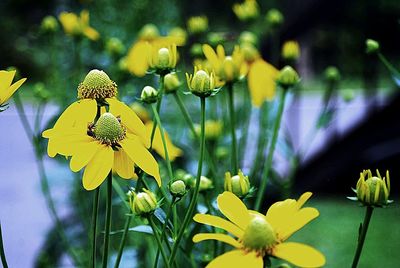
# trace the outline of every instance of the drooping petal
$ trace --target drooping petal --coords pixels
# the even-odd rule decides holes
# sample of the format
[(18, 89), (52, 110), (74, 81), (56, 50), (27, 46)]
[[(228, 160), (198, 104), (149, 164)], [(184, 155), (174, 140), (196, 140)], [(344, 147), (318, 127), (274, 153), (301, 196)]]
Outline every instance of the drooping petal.
[(1, 70), (0, 73), (0, 92), (4, 92), (11, 84), (14, 77), (16, 73), (16, 71), (15, 70), (9, 71)]
[(264, 266), (262, 257), (257, 257), (255, 252), (251, 252), (247, 253), (241, 250), (234, 250), (226, 253), (216, 258), (207, 265), (207, 268), (231, 268), (236, 267), (257, 268), (261, 268)]
[(219, 69), (221, 65), (221, 63), (217, 55), (211, 46), (207, 44), (205, 44), (202, 46), (203, 52), (204, 54), (207, 59), (211, 64), (214, 69)]
[(230, 192), (226, 191), (219, 195), (217, 199), (218, 206), (221, 212), (231, 221), (238, 226), (243, 230), (245, 230), (250, 220), (250, 215), (245, 205), (237, 196)]
[(115, 117), (119, 116), (123, 125), (132, 133), (138, 135), (145, 146), (149, 148), (150, 144), (149, 135), (147, 134), (146, 129), (143, 123), (133, 110), (130, 107), (114, 98), (107, 98), (106, 100), (110, 105), (110, 111)]
[(300, 210), (294, 215), (293, 216), (292, 220), (288, 222), (277, 230), (276, 231), (281, 239), (285, 240), (291, 236), (294, 233), (299, 230), (308, 223), (320, 215), (318, 210), (314, 208), (308, 207), (309, 208), (304, 208)]
[(324, 255), (320, 252), (312, 247), (304, 244), (292, 242), (288, 242), (279, 244), (274, 247), (272, 255), (290, 262), (297, 266), (302, 267), (320, 267), (324, 266), (326, 261)]
[(135, 174), (134, 173), (134, 163), (123, 150), (119, 150), (114, 152), (114, 169), (121, 178), (128, 179), (133, 178)]
[[(170, 139), (165, 129), (164, 128), (164, 133), (165, 137), (166, 145), (170, 161), (173, 161), (178, 157), (182, 155), (182, 150), (174, 145)], [(165, 159), (165, 152), (159, 127), (157, 125), (154, 136), (153, 140), (153, 144), (152, 148), (162, 157)], [(154, 123), (150, 121), (145, 124), (145, 125), (147, 133), (150, 134), (149, 141), (151, 138), (151, 134)]]
[(83, 176), (83, 185), (86, 190), (92, 190), (96, 188), (104, 181), (111, 169), (113, 165), (114, 159), (114, 153), (112, 148), (105, 145), (100, 145), (103, 147), (97, 152), (92, 159), (88, 164), (85, 169)]
[(133, 162), (137, 164), (141, 169), (155, 178), (159, 186), (161, 185), (161, 181), (158, 164), (154, 158), (151, 154), (143, 145), (139, 140), (137, 136), (132, 135), (128, 135), (125, 139), (120, 142), (122, 148)]
[(127, 65), (129, 72), (130, 72), (135, 75), (141, 77), (145, 75), (149, 67), (148, 64), (148, 45), (146, 41), (139, 41), (133, 45), (129, 51), (128, 55), (127, 56)]
[(15, 92), (26, 80), (26, 78), (22, 78), (24, 79), (21, 79), (16, 82), (9, 87), (4, 90), (3, 92), (0, 92), (0, 104), (1, 104), (7, 101)]
[(97, 41), (100, 37), (100, 35), (94, 28), (90, 27), (86, 27), (85, 29), (84, 27), (83, 33), (87, 38), (93, 41)]
[(220, 228), (234, 235), (240, 239), (243, 235), (244, 231), (234, 224), (220, 217), (212, 215), (206, 214), (196, 214), (193, 218), (193, 220), (199, 223), (205, 224), (219, 228)]
[(240, 248), (242, 246), (237, 240), (230, 236), (225, 234), (209, 233), (198, 233), (200, 234), (196, 234), (193, 238), (193, 242), (197, 243), (206, 240), (217, 240), (228, 244), (236, 248)]
[(102, 148), (98, 141), (93, 140), (87, 143), (83, 143), (81, 144), (75, 149), (70, 162), (70, 169), (74, 172), (76, 172), (80, 170), (89, 163), (89, 162), (93, 157), (98, 150)]
[(47, 151), (49, 156), (53, 157), (57, 154), (67, 156), (71, 156), (73, 153), (75, 148), (80, 146), (80, 144), (84, 144), (92, 141), (93, 139), (85, 134), (79, 133), (67, 134), (69, 133), (63, 133), (66, 135), (62, 135), (55, 131), (51, 133), (55, 136), (51, 136), (49, 139)]
[(270, 64), (266, 62), (262, 58), (258, 59), (252, 64), (248, 73), (248, 85), (250, 92), (253, 106), (260, 107), (265, 100), (272, 100), (275, 95), (276, 82), (275, 81), (278, 74), (278, 70)]

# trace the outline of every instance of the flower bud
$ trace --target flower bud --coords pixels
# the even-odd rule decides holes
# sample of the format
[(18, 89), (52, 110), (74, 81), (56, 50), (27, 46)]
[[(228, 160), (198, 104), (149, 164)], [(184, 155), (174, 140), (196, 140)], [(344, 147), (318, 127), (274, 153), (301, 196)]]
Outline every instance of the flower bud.
[(230, 172), (226, 172), (225, 175), (224, 190), (227, 191), (231, 192), (240, 198), (243, 198), (249, 193), (250, 189), (250, 185), (249, 181), (248, 176), (244, 176), (243, 172), (239, 169), (238, 175), (236, 175), (232, 177), (231, 176)]
[(348, 103), (349, 102), (350, 102), (355, 98), (355, 94), (354, 90), (350, 89), (346, 89), (344, 90), (343, 90), (341, 95), (344, 101)]
[(245, 43), (249, 43), (255, 46), (258, 44), (258, 39), (257, 34), (256, 36), (253, 32), (247, 31), (245, 31), (241, 33), (239, 37), (239, 43), (241, 44)]
[(33, 92), (35, 97), (42, 101), (47, 101), (49, 97), (49, 93), (47, 89), (46, 89), (44, 84), (40, 82), (39, 82), (34, 85), (34, 89)]
[(275, 9), (271, 9), (267, 12), (266, 16), (266, 20), (271, 26), (272, 27), (276, 28), (281, 26), (283, 24), (284, 20), (284, 18), (282, 14), (279, 10)]
[(215, 91), (216, 82), (215, 80), (215, 76), (213, 72), (209, 73), (207, 71), (199, 69), (196, 66), (194, 69), (194, 74), (190, 74), (186, 73), (187, 83), (189, 88), (192, 93), (198, 96), (202, 97), (206, 97), (212, 95)]
[(259, 53), (257, 49), (253, 44), (249, 43), (242, 43), (240, 46), (240, 48), (246, 62), (251, 63), (255, 60), (260, 57)]
[(378, 170), (377, 171), (377, 176), (373, 176), (371, 170), (364, 170), (360, 175), (360, 177), (357, 183), (356, 188), (357, 197), (360, 202), (367, 206), (381, 206), (386, 205), (391, 202), (388, 198), (390, 193), (390, 182), (389, 171), (386, 172), (386, 177), (382, 178)]
[(177, 180), (170, 184), (169, 189), (172, 196), (180, 198), (186, 194), (186, 185), (184, 181), (182, 180)]
[(47, 16), (45, 17), (44, 17), (41, 23), (41, 29), (43, 32), (47, 32), (49, 33), (58, 31), (59, 25), (56, 18), (52, 16)]
[(168, 32), (168, 36), (170, 36), (178, 39), (180, 44), (183, 45), (186, 43), (187, 39), (187, 32), (183, 29), (179, 27), (174, 27)]
[(297, 60), (300, 56), (300, 49), (299, 45), (297, 41), (287, 41), (283, 44), (281, 54), (283, 59), (284, 59), (287, 61), (293, 61)]
[(111, 55), (120, 55), (125, 52), (125, 47), (123, 43), (122, 43), (120, 39), (113, 37), (111, 38), (109, 38), (106, 43), (106, 51)]
[(150, 86), (145, 86), (142, 91), (141, 94), (141, 100), (144, 102), (149, 104), (157, 102), (158, 93), (157, 90)]
[(239, 4), (239, 3), (234, 4), (233, 8), (233, 11), (239, 20), (244, 21), (245, 21), (257, 18), (259, 15), (259, 7), (256, 1), (254, 0), (245, 0), (244, 2)]
[(168, 72), (172, 69), (175, 68), (177, 61), (177, 51), (175, 43), (165, 47), (160, 47), (156, 45), (150, 45), (149, 49), (148, 62), (149, 66), (154, 69), (159, 73), (163, 73)]
[(203, 57), (202, 45), (199, 43), (195, 43), (191, 46), (190, 51), (190, 53), (192, 57)]
[(189, 20), (187, 22), (188, 31), (193, 34), (195, 34), (202, 33), (206, 31), (208, 27), (208, 20), (206, 16), (196, 16), (189, 18)]
[[(209, 190), (214, 188), (212, 180), (211, 180), (208, 178), (204, 176), (201, 176), (200, 181), (200, 191), (204, 191)], [(193, 186), (194, 188), (194, 185)]]
[(175, 92), (179, 88), (181, 84), (176, 73), (170, 73), (164, 76), (164, 85), (165, 93), (170, 93)]
[(160, 34), (158, 28), (153, 24), (147, 24), (143, 26), (139, 33), (139, 39), (148, 41), (152, 41), (160, 36)]
[(379, 52), (380, 46), (379, 42), (378, 42), (375, 40), (371, 39), (367, 39), (366, 42), (366, 52), (367, 54), (371, 54)]
[(137, 215), (144, 216), (148, 214), (150, 214), (154, 212), (158, 206), (156, 197), (154, 193), (146, 189), (143, 189), (143, 192), (136, 193), (132, 190), (128, 192), (130, 206), (133, 212)]
[(286, 66), (278, 73), (277, 83), (285, 89), (287, 89), (290, 87), (292, 87), (298, 83), (300, 79), (298, 73), (290, 66)]
[(339, 71), (336, 67), (332, 66), (330, 66), (326, 68), (324, 74), (326, 80), (330, 82), (336, 82), (340, 80), (340, 75)]
[(117, 85), (109, 77), (104, 71), (93, 69), (86, 76), (83, 82), (79, 84), (78, 89), (78, 99), (102, 99), (115, 97), (117, 94)]
[(225, 40), (224, 36), (220, 33), (212, 32), (210, 32), (207, 36), (208, 43), (212, 46), (214, 47), (218, 45), (223, 43)]

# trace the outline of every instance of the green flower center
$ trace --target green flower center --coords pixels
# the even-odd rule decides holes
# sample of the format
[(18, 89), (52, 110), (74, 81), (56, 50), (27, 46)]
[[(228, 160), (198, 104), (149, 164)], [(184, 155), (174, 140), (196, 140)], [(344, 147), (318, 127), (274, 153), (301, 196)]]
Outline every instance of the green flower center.
[(167, 68), (169, 67), (170, 55), (169, 49), (165, 48), (162, 48), (158, 50), (158, 66), (156, 67), (163, 68)]
[(113, 82), (105, 72), (100, 70), (94, 69), (89, 72), (86, 76), (83, 82), (79, 84), (78, 89), (78, 99), (102, 99), (115, 97), (117, 94), (117, 86), (115, 82)]
[(200, 70), (195, 73), (195, 74), (192, 81), (192, 88), (195, 90), (201, 91), (205, 91), (210, 90), (210, 78), (208, 74), (203, 70)]
[(126, 130), (115, 116), (110, 113), (103, 113), (99, 118), (97, 122), (94, 127), (93, 133), (95, 138), (105, 144), (114, 145), (125, 137)]
[(242, 242), (245, 248), (252, 250), (261, 251), (265, 251), (276, 243), (277, 239), (274, 231), (271, 225), (267, 221), (264, 217), (256, 215), (252, 219), (246, 229), (242, 238)]

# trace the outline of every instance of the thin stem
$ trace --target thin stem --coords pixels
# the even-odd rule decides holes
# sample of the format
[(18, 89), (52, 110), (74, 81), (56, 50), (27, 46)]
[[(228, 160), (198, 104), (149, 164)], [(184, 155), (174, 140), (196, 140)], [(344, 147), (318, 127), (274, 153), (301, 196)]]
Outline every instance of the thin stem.
[(114, 268), (118, 268), (122, 257), (123, 252), (126, 242), (129, 231), (129, 226), (131, 221), (131, 217), (129, 216), (127, 216), (127, 218), (125, 222), (124, 232), (123, 233), (120, 244), (116, 260), (114, 267)]
[(158, 233), (154, 222), (151, 216), (148, 216), (148, 220), (150, 224), (153, 231), (154, 236), (156, 239), (158, 246), (159, 249), (163, 258), (165, 265), (168, 268), (170, 267), (170, 265), (164, 249), (162, 246), (162, 244)]
[(161, 122), (158, 112), (155, 106), (153, 105), (151, 105), (154, 116), (159, 129), (161, 134), (161, 137), (164, 149), (166, 164), (167, 162), (167, 168), (170, 179), (171, 180), (173, 180), (173, 173), (171, 163), (169, 157), (169, 155), (165, 138), (165, 135)]
[(235, 129), (235, 118), (234, 103), (233, 84), (229, 82), (228, 87), (228, 93), (229, 101), (228, 105), (230, 117), (231, 139), (232, 139), (231, 144), (232, 164), (231, 170), (233, 174), (237, 174), (238, 172), (238, 162), (237, 147), (237, 143)]
[[(164, 236), (165, 235), (166, 227), (170, 218), (174, 207), (176, 203), (175, 204), (176, 199), (174, 196), (173, 199), (168, 209), (168, 210), (164, 223), (162, 227), (161, 234), (161, 236), (160, 240), (162, 244)], [(160, 249), (157, 250), (154, 266), (152, 267), (157, 268), (158, 266), (158, 261), (160, 253)], [(165, 242), (168, 244), (168, 241)]]
[(195, 208), (199, 193), (200, 187), (200, 183), (202, 171), (202, 167), (204, 155), (205, 143), (205, 98), (201, 96), (201, 134), (200, 151), (200, 155), (198, 164), (198, 168), (195, 187), (193, 197), (190, 202), (189, 207), (185, 216), (182, 224), (180, 227), (178, 235), (174, 244), (172, 250), (169, 261), (170, 265), (174, 262), (177, 251), (179, 247), (179, 244), (189, 223), (192, 218), (193, 213)]
[(104, 242), (103, 255), (102, 266), (103, 268), (107, 268), (108, 257), (109, 249), (109, 241), (111, 225), (112, 201), (112, 172), (111, 170), (107, 177), (107, 193), (106, 214), (105, 229), (104, 238)]
[(378, 56), (381, 61), (386, 67), (390, 72), (398, 78), (400, 78), (400, 74), (398, 70), (390, 63), (382, 53), (378, 52)]
[(4, 268), (8, 268), (8, 265), (6, 259), (4, 248), (2, 235), (1, 222), (0, 223), (0, 253), (2, 264)]
[[(161, 106), (163, 96), (164, 92), (164, 79), (165, 75), (160, 75), (160, 88), (158, 92), (157, 110), (157, 113), (159, 113)], [(150, 145), (149, 151), (150, 150), (152, 149), (155, 132), (157, 126), (157, 122), (154, 122), (151, 134)]]
[(363, 224), (362, 225), (361, 233), (359, 235), (357, 248), (355, 254), (352, 265), (352, 268), (356, 268), (358, 264), (359, 259), (361, 255), (361, 253), (364, 243), (371, 217), (372, 216), (373, 208), (372, 206), (367, 206)]
[(265, 190), (267, 183), (268, 176), (272, 163), (273, 157), (278, 136), (282, 117), (283, 112), (285, 103), (286, 95), (288, 89), (281, 89), (281, 94), (280, 101), (278, 109), (278, 113), (275, 122), (273, 130), (273, 133), (268, 153), (267, 160), (266, 160), (261, 180), (260, 188), (259, 188), (255, 205), (255, 210), (259, 211), (261, 203)]
[(92, 245), (92, 253), (91, 264), (90, 266), (94, 268), (96, 267), (96, 245), (97, 240), (96, 236), (97, 228), (97, 221), (98, 209), (100, 193), (99, 188), (100, 187), (96, 188), (93, 200), (92, 222), (92, 231), (91, 235)]

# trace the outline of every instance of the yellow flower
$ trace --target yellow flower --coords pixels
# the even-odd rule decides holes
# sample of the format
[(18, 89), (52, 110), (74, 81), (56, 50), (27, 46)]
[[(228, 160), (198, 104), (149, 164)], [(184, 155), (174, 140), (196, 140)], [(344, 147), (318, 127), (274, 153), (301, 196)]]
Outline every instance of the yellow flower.
[(66, 34), (73, 36), (78, 35), (76, 36), (82, 35), (86, 36), (89, 40), (96, 41), (99, 39), (100, 35), (95, 29), (89, 26), (89, 12), (86, 10), (81, 11), (79, 18), (75, 13), (65, 12), (60, 12), (59, 19), (63, 27)]
[(15, 70), (9, 71), (1, 70), (0, 73), (0, 107), (5, 103), (26, 80), (26, 78), (21, 79), (16, 82), (13, 85), (12, 82), (16, 73), (16, 71)]
[(188, 19), (187, 24), (188, 31), (193, 34), (196, 34), (205, 32), (208, 28), (208, 20), (206, 16), (193, 16)]
[(214, 72), (210, 72), (207, 70), (202, 69), (201, 66), (195, 66), (194, 69), (194, 73), (192, 74), (186, 73), (186, 76), (187, 84), (191, 92), (196, 95), (202, 97), (207, 97), (212, 95), (216, 93), (217, 92), (218, 82), (216, 77), (215, 76)]
[(322, 267), (325, 263), (325, 257), (317, 250), (307, 245), (294, 242), (285, 242), (290, 236), (319, 215), (318, 210), (310, 207), (302, 208), (305, 202), (311, 197), (312, 193), (308, 192), (304, 193), (297, 201), (293, 199), (288, 199), (273, 204), (265, 215), (253, 210), (248, 210), (245, 205), (237, 196), (230, 192), (225, 192), (217, 197), (217, 201), (219, 209), (229, 220), (226, 220), (220, 217), (206, 214), (196, 214), (193, 219), (197, 222), (223, 229), (230, 233), (237, 238), (221, 233), (203, 233), (197, 234), (193, 237), (193, 241), (197, 243), (205, 240), (217, 240), (228, 244), (236, 248), (218, 257), (209, 263), (207, 267), (211, 268), (216, 267), (239, 267), (260, 268), (264, 267), (263, 258), (265, 255), (283, 259), (300, 267)]
[(300, 57), (300, 47), (297, 41), (287, 41), (283, 44), (281, 54), (283, 58), (283, 59), (291, 61), (296, 60)]
[[(205, 125), (205, 139), (208, 140), (216, 140), (221, 135), (223, 126), (221, 121), (211, 120), (206, 120)], [(200, 136), (200, 134), (201, 128), (199, 124), (195, 124), (195, 130), (198, 136)]]
[(185, 30), (179, 27), (175, 27), (168, 31), (168, 36), (179, 39), (180, 41), (177, 43), (180, 45), (185, 45), (187, 40), (187, 34)]
[(175, 44), (164, 44), (160, 42), (153, 42), (152, 44), (148, 43), (147, 53), (148, 66), (154, 69), (159, 72), (169, 72), (176, 67), (177, 59), (177, 48)]
[(393, 202), (387, 198), (389, 198), (390, 190), (390, 182), (389, 171), (386, 172), (386, 178), (381, 176), (377, 169), (377, 175), (373, 176), (371, 170), (364, 170), (361, 174), (356, 186), (357, 199), (363, 204), (369, 206), (383, 206)]
[(239, 3), (234, 4), (233, 9), (234, 12), (238, 19), (244, 21), (256, 18), (259, 16), (259, 7), (256, 1), (254, 0), (245, 0), (244, 2), (239, 4)]
[(231, 56), (226, 56), (225, 51), (222, 45), (218, 45), (216, 51), (213, 50), (212, 47), (207, 44), (203, 45), (203, 52), (207, 59), (211, 64), (214, 71), (217, 77), (226, 82), (230, 83), (239, 80), (244, 77), (247, 73), (247, 65), (244, 59), (243, 53), (241, 51), (239, 46), (235, 46), (234, 50)]
[[(159, 185), (161, 185), (161, 181), (157, 162), (147, 149), (142, 141), (146, 138), (144, 126), (138, 117), (125, 105), (116, 100), (108, 99), (108, 101), (115, 105), (110, 105), (110, 112), (106, 112), (101, 115), (97, 122), (93, 123), (96, 113), (96, 100), (83, 100), (72, 104), (60, 117), (53, 128), (43, 132), (42, 136), (49, 139), (48, 150), (49, 157), (54, 157), (57, 153), (66, 156), (71, 156), (70, 167), (72, 171), (77, 172), (86, 166), (83, 176), (83, 185), (86, 190), (92, 190), (96, 188), (103, 182), (110, 171), (115, 170), (120, 177), (127, 179), (134, 178), (134, 166), (136, 165), (144, 171), (154, 177)], [(123, 110), (127, 108), (130, 112), (131, 117), (126, 114)]]

